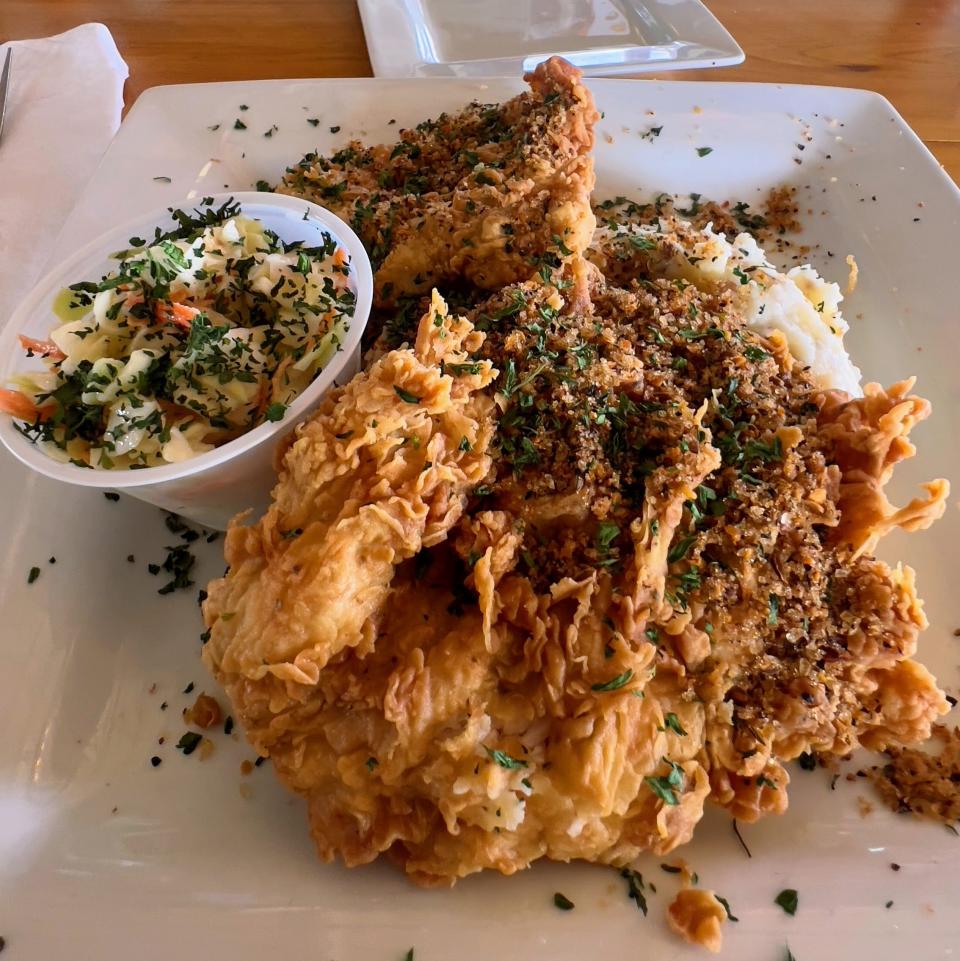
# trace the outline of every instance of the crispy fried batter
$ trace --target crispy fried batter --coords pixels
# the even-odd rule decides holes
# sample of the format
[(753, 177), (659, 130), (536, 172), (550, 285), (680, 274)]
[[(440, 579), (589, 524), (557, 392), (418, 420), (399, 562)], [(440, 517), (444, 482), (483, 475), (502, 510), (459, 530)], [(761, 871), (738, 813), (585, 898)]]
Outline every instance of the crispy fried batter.
[(879, 794), (890, 809), (899, 813), (911, 813), (917, 817), (940, 821), (952, 827), (960, 822), (960, 728), (943, 725), (934, 725), (933, 736), (940, 749), (933, 753), (915, 748), (892, 747), (887, 750), (888, 760), (884, 765), (871, 767), (868, 773)]
[[(661, 193), (648, 203), (637, 202), (621, 195), (594, 202), (593, 206), (599, 226), (654, 225), (659, 221), (680, 218), (698, 230), (712, 224), (713, 230), (724, 235), (731, 241), (741, 232), (748, 231), (762, 247), (793, 246), (783, 235), (799, 233), (802, 229), (798, 216), (795, 187), (785, 185), (769, 189), (761, 212), (753, 212), (751, 205), (745, 202), (707, 200), (697, 193), (690, 194), (689, 206), (683, 207), (678, 204), (678, 197)], [(591, 252), (602, 254), (604, 243), (595, 241)]]
[(727, 921), (727, 911), (712, 891), (699, 889), (685, 888), (677, 893), (667, 910), (667, 920), (670, 928), (690, 943), (702, 946), (712, 953), (718, 953), (722, 946), (722, 925)]
[[(420, 884), (448, 883), (485, 867), (510, 874), (543, 857), (624, 865), (645, 849), (662, 854), (690, 839), (708, 797), (744, 821), (786, 810), (789, 777), (782, 764), (805, 751), (844, 754), (861, 744), (874, 749), (923, 740), (948, 704), (929, 672), (911, 659), (925, 621), (910, 568), (889, 568), (870, 552), (892, 526), (919, 530), (942, 512), (946, 482), (927, 484), (928, 498), (896, 510), (882, 494), (895, 463), (914, 453), (906, 434), (930, 410), (906, 382), (853, 399), (819, 390), (778, 333), (766, 340), (747, 326), (729, 288), (700, 289), (662, 276), (606, 276), (575, 253), (543, 261), (533, 278), (515, 264), (497, 278), (521, 281), (471, 300), (463, 318), (451, 317), (437, 295), (415, 328), (405, 321), (380, 339), (368, 369), (326, 401), (283, 454), (273, 507), (257, 525), (232, 527), (226, 543), (230, 572), (211, 586), (203, 613), (212, 633), (203, 659), (224, 684), (253, 744), (309, 803), (311, 830), (322, 857), (359, 865), (385, 853)], [(700, 943), (719, 945), (723, 908), (707, 892), (688, 892), (671, 910), (671, 924)], [(453, 165), (443, 188), (452, 197), (463, 176), (428, 128), (415, 143)], [(490, 115), (518, 124), (555, 104), (540, 89), (541, 105), (531, 112), (522, 98)], [(487, 283), (465, 263), (433, 252), (439, 272)], [(444, 123), (459, 131), (486, 122), (479, 108)], [(320, 164), (303, 181), (342, 174)], [(539, 80), (558, 82), (554, 65)]]
[[(788, 776), (781, 763), (806, 750), (845, 753), (860, 742), (873, 747), (922, 739), (947, 705), (929, 674), (909, 659), (924, 621), (909, 570), (892, 570), (863, 551), (860, 529), (843, 525), (844, 477), (834, 462), (842, 418), (797, 367), (780, 365), (764, 340), (744, 328), (726, 296), (660, 281), (617, 290), (593, 274), (591, 306), (571, 313), (560, 273), (548, 285), (531, 282), (502, 292), (436, 336), (436, 309), (421, 320), (416, 349), (387, 352), (304, 428), (287, 454), (271, 513), (254, 529), (234, 528), (227, 543), (231, 574), (211, 587), (205, 613), (213, 632), (204, 657), (226, 685), (256, 747), (271, 756), (283, 780), (309, 798), (312, 829), (321, 855), (356, 865), (386, 852), (420, 883), (448, 881), (485, 867), (511, 873), (541, 856), (625, 864), (644, 849), (664, 853), (690, 839), (708, 794), (743, 821), (785, 810)], [(923, 407), (900, 388), (867, 392), (876, 405)], [(902, 433), (905, 419), (873, 419), (877, 450)], [(458, 397), (470, 426), (444, 429), (438, 421)], [(500, 369), (493, 400), (482, 394), (494, 357)], [(421, 398), (417, 406), (396, 397), (394, 384)], [(416, 423), (420, 445), (401, 442)]]
[(318, 415), (302, 428), (284, 456), (272, 506), (261, 521), (250, 527), (234, 526), (227, 535), (225, 552), (231, 573), (211, 586), (204, 611), (213, 628), (203, 656), (229, 686), (234, 677), (256, 682), (267, 676), (300, 685), (315, 685), (325, 664), (347, 648), (369, 648), (375, 641), (377, 616), (389, 592), (396, 565), (442, 539), (461, 514), (466, 493), (486, 472), (491, 462), (487, 450), (491, 434), (490, 400), (477, 393), (495, 374), (489, 363), (473, 363), (461, 377), (441, 373), (437, 365), (462, 363), (482, 340), (465, 320), (449, 317), (440, 298), (423, 320), (416, 350), (394, 351), (326, 399)]
[(593, 126), (599, 116), (577, 70), (559, 58), (550, 58), (527, 77), (532, 90), (500, 105), (472, 103), (455, 115), (443, 114), (402, 133), (397, 144), (366, 147), (356, 140), (328, 159), (311, 153), (287, 173), (279, 190), (318, 201), (351, 223), (370, 252), (374, 265), (377, 303), (388, 304), (405, 295), (424, 293), (456, 276), (489, 291), (529, 277), (545, 253), (581, 252), (589, 242), (596, 224), (588, 201), (595, 182), (592, 162)]

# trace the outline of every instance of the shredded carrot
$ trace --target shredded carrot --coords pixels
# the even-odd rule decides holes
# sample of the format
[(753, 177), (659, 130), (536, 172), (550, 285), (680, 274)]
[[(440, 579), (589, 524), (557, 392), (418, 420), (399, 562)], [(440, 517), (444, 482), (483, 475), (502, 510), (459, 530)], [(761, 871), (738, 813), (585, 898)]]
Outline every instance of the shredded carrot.
[(347, 257), (345, 249), (342, 247), (337, 247), (333, 255), (333, 262), (335, 266), (342, 267), (347, 264)]
[(192, 320), (202, 311), (189, 305), (178, 303), (157, 303), (155, 310), (155, 315), (158, 322), (163, 323), (172, 323), (184, 330), (190, 331)]
[(255, 410), (255, 418), (258, 422), (263, 415), (268, 405), (271, 392), (270, 380), (267, 378), (261, 378), (259, 385), (257, 399)]
[(173, 423), (178, 423), (185, 420), (197, 417), (197, 413), (188, 407), (161, 398), (157, 398), (157, 403), (161, 410), (164, 414), (167, 421)]
[(292, 363), (292, 358), (288, 356), (282, 359), (278, 365), (271, 379), (271, 383), (270, 400), (275, 400), (281, 389), (281, 384), (280, 380), (285, 371)]
[(20, 391), (5, 389), (0, 389), (0, 412), (7, 413), (18, 419), (30, 421), (45, 420), (49, 418), (53, 412), (50, 406), (39, 407), (28, 397)]
[(66, 356), (54, 342), (35, 339), (25, 335), (21, 334), (19, 338), (21, 345), (28, 353), (43, 357), (50, 357), (56, 360), (63, 360)]

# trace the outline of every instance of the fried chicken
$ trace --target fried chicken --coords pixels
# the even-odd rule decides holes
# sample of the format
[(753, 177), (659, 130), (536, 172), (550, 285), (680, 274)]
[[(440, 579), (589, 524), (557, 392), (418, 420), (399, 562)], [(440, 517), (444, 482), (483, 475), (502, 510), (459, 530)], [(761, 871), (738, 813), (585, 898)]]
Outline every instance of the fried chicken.
[(593, 126), (599, 115), (578, 71), (561, 58), (550, 58), (526, 77), (532, 89), (501, 105), (472, 103), (456, 114), (445, 114), (402, 132), (399, 143), (366, 147), (357, 140), (327, 159), (311, 153), (285, 175), (279, 191), (315, 200), (351, 223), (371, 255), (375, 271), (377, 304), (393, 304), (399, 297), (424, 293), (456, 277), (488, 291), (530, 277), (546, 254), (553, 259), (585, 250), (596, 226), (589, 199), (595, 181), (592, 162)]
[[(838, 754), (922, 741), (948, 704), (929, 672), (912, 660), (925, 619), (910, 568), (889, 567), (871, 554), (890, 528), (921, 529), (942, 514), (946, 482), (926, 484), (927, 496), (897, 510), (882, 493), (895, 464), (915, 452), (906, 435), (930, 410), (905, 382), (855, 398), (821, 389), (779, 329), (765, 336), (746, 322), (739, 282), (696, 285), (656, 267), (645, 241), (597, 263), (587, 262), (592, 106), (572, 70), (553, 60), (533, 74), (533, 90), (498, 109), (476, 105), (407, 133), (394, 150), (353, 146), (348, 157), (310, 160), (291, 175), (289, 187), (335, 201), (379, 250), (381, 301), (409, 296), (402, 318), (380, 337), (363, 373), (331, 394), (280, 455), (273, 504), (260, 522), (232, 527), (225, 542), (229, 572), (210, 586), (203, 613), (210, 632), (203, 654), (257, 751), (271, 759), (281, 780), (308, 800), (311, 832), (322, 858), (357, 865), (386, 854), (419, 884), (449, 883), (481, 869), (512, 873), (543, 857), (626, 865), (643, 850), (663, 854), (690, 839), (709, 799), (745, 821), (787, 809), (788, 761), (807, 751)], [(718, 947), (725, 913), (709, 893), (687, 892), (671, 908), (671, 925), (692, 939)], [(461, 317), (434, 292), (416, 324), (407, 314), (422, 290), (439, 280), (466, 283)]]
[[(463, 319), (450, 319), (438, 299), (420, 322), (415, 347), (389, 351), (328, 402), (284, 454), (274, 505), (259, 525), (232, 528), (227, 544), (230, 573), (212, 585), (204, 612), (212, 633), (203, 658), (226, 687), (254, 746), (271, 757), (281, 778), (309, 801), (311, 829), (322, 857), (359, 865), (385, 852), (420, 884), (446, 883), (486, 867), (510, 874), (540, 857), (624, 865), (646, 849), (661, 855), (690, 839), (708, 796), (744, 821), (785, 810), (789, 777), (782, 763), (807, 750), (846, 753), (860, 742), (874, 747), (922, 739), (947, 705), (931, 676), (911, 660), (924, 620), (909, 571), (893, 570), (860, 550), (860, 531), (841, 527), (839, 506), (851, 495), (830, 456), (843, 446), (843, 418), (797, 366), (778, 362), (775, 346), (745, 328), (728, 295), (662, 281), (613, 289), (594, 271), (587, 308), (571, 300), (561, 274), (503, 290)], [(911, 419), (880, 420), (873, 425), (876, 451), (886, 428), (900, 437)], [(898, 386), (888, 395), (919, 417), (926, 409)], [(879, 410), (885, 391), (867, 389)]]
[(271, 678), (291, 684), (316, 685), (326, 663), (351, 647), (366, 651), (376, 641), (376, 624), (398, 564), (443, 539), (462, 512), (467, 492), (480, 481), (491, 465), (487, 449), (492, 432), (491, 400), (478, 392), (494, 378), (492, 364), (469, 358), (482, 339), (464, 319), (449, 316), (440, 298), (424, 318), (415, 348), (392, 352), (326, 398), (317, 415), (301, 429), (283, 455), (270, 509), (255, 526), (231, 528), (225, 541), (229, 575), (212, 585), (204, 609), (213, 629), (203, 657), (233, 696), (233, 686)]

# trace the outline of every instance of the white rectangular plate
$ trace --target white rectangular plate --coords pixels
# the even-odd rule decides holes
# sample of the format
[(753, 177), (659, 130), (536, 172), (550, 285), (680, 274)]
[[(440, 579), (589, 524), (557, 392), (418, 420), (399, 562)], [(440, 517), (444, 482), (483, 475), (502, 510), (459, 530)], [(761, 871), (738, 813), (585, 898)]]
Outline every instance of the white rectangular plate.
[[(3, 631), (0, 651), (0, 931), (16, 961), (149, 959), (307, 957), (323, 961), (399, 961), (413, 945), (417, 961), (569, 961), (596, 954), (657, 960), (701, 956), (668, 933), (662, 916), (677, 881), (650, 858), (640, 868), (658, 887), (643, 918), (611, 868), (541, 864), (511, 879), (490, 874), (462, 881), (453, 891), (418, 891), (385, 863), (353, 871), (315, 861), (301, 804), (277, 785), (267, 764), (243, 778), (239, 762), (253, 756), (239, 737), (213, 734), (217, 752), (207, 761), (175, 751), (188, 684), (214, 691), (198, 661), (200, 621), (193, 592), (162, 597), (145, 566), (174, 541), (158, 512), (128, 499), (113, 504), (97, 493), (59, 486), (0, 459)], [(596, 159), (599, 195), (678, 191), (757, 202), (772, 184), (797, 185), (813, 262), (829, 277), (843, 282), (848, 252), (860, 262), (860, 285), (846, 303), (850, 350), (868, 378), (888, 382), (914, 372), (935, 413), (916, 433), (921, 455), (897, 475), (894, 498), (910, 497), (915, 482), (934, 476), (960, 477), (960, 384), (956, 363), (956, 237), (960, 228), (960, 194), (886, 100), (870, 93), (826, 88), (727, 84), (663, 84), (606, 80), (590, 83), (601, 111)], [(683, 855), (707, 885), (727, 897), (740, 922), (726, 926), (724, 956), (742, 961), (783, 961), (787, 942), (798, 961), (940, 959), (957, 951), (960, 837), (880, 810), (861, 817), (856, 801), (869, 787), (794, 769), (788, 813), (742, 829), (754, 857), (746, 859), (726, 818), (711, 811)], [(113, 224), (162, 204), (273, 180), (308, 150), (330, 151), (350, 138), (393, 139), (400, 128), (472, 99), (500, 100), (519, 90), (519, 82), (337, 80), (222, 84), (158, 88), (144, 94), (131, 112), (60, 238), (58, 255)], [(914, 565), (931, 621), (919, 655), (956, 695), (960, 514), (954, 506), (931, 532), (887, 539), (882, 555)], [(221, 546), (200, 543), (197, 586), (222, 571)], [(772, 901), (787, 886), (799, 890), (800, 908), (790, 919)], [(553, 908), (555, 890), (577, 903), (572, 913)], [(42, 575), (27, 587), (27, 571), (36, 564)], [(641, 137), (653, 125), (663, 127), (658, 138)]]
[(497, 0), (359, 0), (359, 7), (374, 73), (379, 78), (518, 76), (552, 54), (561, 54), (591, 76), (598, 76), (732, 65), (744, 61), (744, 52), (700, 0)]

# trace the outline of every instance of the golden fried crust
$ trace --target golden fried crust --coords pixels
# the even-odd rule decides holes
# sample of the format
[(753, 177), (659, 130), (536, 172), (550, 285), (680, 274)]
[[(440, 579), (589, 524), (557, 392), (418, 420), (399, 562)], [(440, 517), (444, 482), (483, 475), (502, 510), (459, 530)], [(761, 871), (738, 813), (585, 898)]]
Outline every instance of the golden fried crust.
[[(916, 531), (942, 514), (946, 482), (926, 484), (928, 497), (897, 510), (883, 493), (894, 466), (914, 451), (907, 434), (930, 410), (908, 383), (867, 387), (861, 400), (819, 392), (779, 335), (764, 339), (747, 328), (730, 295), (654, 277), (615, 286), (583, 258), (594, 109), (574, 70), (554, 59), (533, 72), (530, 92), (498, 108), (475, 106), (405, 133), (400, 145), (303, 165), (289, 178), (291, 191), (325, 191), (360, 217), (366, 244), (383, 244), (380, 299), (423, 290), (434, 278), (455, 276), (498, 289), (455, 318), (436, 294), (418, 325), (381, 339), (368, 369), (332, 395), (281, 452), (273, 505), (260, 523), (227, 534), (228, 575), (212, 584), (203, 612), (211, 634), (203, 658), (227, 691), (254, 747), (271, 758), (282, 781), (306, 798), (319, 856), (355, 866), (385, 854), (419, 884), (445, 884), (484, 868), (511, 874), (541, 857), (624, 865), (644, 850), (663, 854), (690, 839), (708, 798), (744, 822), (787, 809), (787, 762), (806, 750), (837, 754), (922, 740), (948, 704), (929, 672), (911, 659), (926, 622), (910, 568), (888, 566), (870, 553), (879, 538), (895, 526)], [(718, 948), (725, 911), (709, 892), (685, 891), (670, 908), (670, 925), (697, 944)], [(554, 252), (531, 277), (530, 260), (553, 244)]]
[(943, 515), (950, 488), (946, 480), (938, 479), (923, 485), (927, 497), (914, 499), (898, 510), (891, 505), (883, 490), (897, 463), (914, 455), (916, 449), (907, 436), (915, 425), (929, 416), (931, 407), (928, 401), (910, 394), (915, 379), (898, 382), (887, 391), (877, 384), (866, 384), (863, 398), (852, 400), (840, 392), (828, 392), (819, 397), (821, 434), (828, 443), (831, 456), (842, 470), (839, 502), (841, 521), (834, 533), (836, 542), (846, 542), (858, 553), (872, 551), (882, 536), (897, 527), (910, 531), (924, 529)]
[(398, 297), (424, 293), (445, 281), (461, 277), (481, 289), (494, 290), (532, 275), (544, 254), (562, 257), (585, 250), (596, 228), (589, 197), (595, 183), (592, 158), (593, 126), (599, 116), (578, 70), (559, 58), (551, 58), (526, 77), (532, 90), (501, 105), (471, 104), (457, 115), (444, 115), (404, 132), (398, 144), (365, 148), (358, 141), (328, 159), (310, 155), (286, 175), (279, 190), (317, 201), (353, 223), (374, 260), (376, 300), (379, 305), (393, 304)]
[(672, 930), (691, 943), (705, 948), (712, 953), (718, 953), (722, 946), (722, 926), (726, 921), (728, 913), (712, 891), (688, 888), (680, 891), (668, 907), (667, 914), (668, 924)]
[(490, 400), (477, 393), (496, 373), (488, 362), (473, 364), (459, 376), (442, 373), (436, 364), (464, 361), (479, 338), (467, 321), (449, 316), (439, 297), (425, 318), (418, 350), (395, 351), (326, 399), (319, 414), (300, 428), (285, 455), (271, 508), (254, 528), (234, 526), (226, 538), (227, 576), (211, 584), (203, 612), (211, 634), (203, 656), (219, 678), (237, 674), (254, 682), (268, 675), (298, 684), (315, 684), (328, 661), (346, 648), (374, 640), (374, 618), (386, 598), (396, 565), (441, 538), (462, 512), (464, 494), (489, 470)]
[[(905, 418), (882, 412), (923, 407), (902, 388), (871, 389), (872, 419), (827, 400), (815, 405), (812, 384), (774, 353), (735, 387), (753, 407), (756, 450), (767, 452), (750, 485), (728, 464), (730, 423), (715, 394), (691, 381), (667, 395), (660, 356), (676, 338), (707, 378), (710, 365), (743, 364), (736, 321), (701, 296), (695, 315), (719, 333), (707, 353), (660, 317), (654, 332), (634, 325), (630, 314), (653, 306), (636, 295), (598, 288), (580, 329), (573, 313), (564, 315), (557, 340), (539, 347), (520, 333), (566, 305), (551, 286), (526, 283), (495, 302), (522, 305), (485, 336), (447, 313), (438, 297), (418, 327), (414, 348), (390, 351), (327, 402), (284, 453), (273, 507), (260, 525), (232, 528), (226, 545), (231, 572), (211, 587), (204, 612), (212, 634), (204, 654), (258, 750), (270, 756), (281, 779), (308, 799), (311, 829), (321, 857), (359, 865), (385, 853), (418, 883), (439, 885), (485, 868), (512, 874), (539, 857), (623, 865), (647, 849), (661, 855), (690, 839), (708, 797), (744, 822), (786, 810), (789, 776), (781, 763), (808, 749), (836, 753), (921, 740), (947, 704), (929, 673), (910, 659), (924, 621), (910, 569), (891, 568), (855, 547), (857, 524), (844, 527), (839, 502), (857, 518), (857, 492), (822, 452), (850, 464), (840, 445), (875, 452), (867, 470), (883, 480), (864, 496), (882, 491), (890, 449), (905, 451)], [(638, 417), (648, 446), (657, 422), (664, 433), (659, 463), (643, 470), (643, 497), (629, 514), (608, 487), (634, 483), (613, 452), (631, 444), (629, 431), (612, 448), (583, 433), (579, 381), (568, 364), (553, 418), (565, 402), (572, 416), (565, 445), (537, 446), (536, 473), (510, 468), (512, 410), (530, 410), (517, 395), (543, 365), (535, 351), (574, 349), (589, 333), (594, 366), (581, 374), (588, 401), (614, 417), (602, 390), (632, 392), (616, 418)], [(689, 316), (690, 292), (667, 287), (649, 296), (673, 318)], [(606, 565), (593, 534), (597, 511), (617, 522), (607, 548), (618, 563)], [(736, 491), (713, 523), (693, 522), (705, 486), (716, 500)], [(765, 518), (771, 509), (791, 521), (773, 542)], [(718, 939), (711, 914), (691, 935)], [(494, 357), (507, 373), (490, 399)], [(598, 474), (578, 474), (579, 447)], [(767, 597), (774, 588), (785, 598), (773, 617)], [(719, 558), (708, 581), (690, 573)], [(491, 450), (497, 410), (499, 458)], [(469, 490), (483, 484), (485, 496), (467, 501)], [(847, 542), (831, 548), (839, 528)]]

